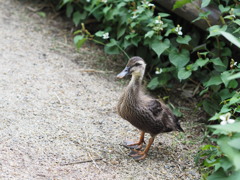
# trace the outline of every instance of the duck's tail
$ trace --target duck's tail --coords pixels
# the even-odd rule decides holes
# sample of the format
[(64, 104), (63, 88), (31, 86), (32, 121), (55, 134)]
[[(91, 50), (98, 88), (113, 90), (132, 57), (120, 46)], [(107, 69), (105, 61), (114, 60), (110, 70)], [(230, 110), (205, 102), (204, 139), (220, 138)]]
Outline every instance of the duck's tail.
[(177, 121), (176, 126), (177, 124), (177, 130), (181, 132), (185, 132), (184, 131), (181, 126), (179, 120), (178, 116), (177, 118), (176, 116)]

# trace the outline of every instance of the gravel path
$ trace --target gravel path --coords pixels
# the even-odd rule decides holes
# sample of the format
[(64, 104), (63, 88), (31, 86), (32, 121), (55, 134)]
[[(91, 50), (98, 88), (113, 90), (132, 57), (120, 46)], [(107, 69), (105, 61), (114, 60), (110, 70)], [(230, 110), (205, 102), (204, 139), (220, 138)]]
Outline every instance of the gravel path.
[(150, 151), (148, 158), (141, 162), (136, 162), (127, 156), (128, 150), (119, 145), (125, 138), (138, 140), (139, 132), (128, 123), (120, 118), (115, 111), (115, 106), (122, 89), (122, 85), (114, 79), (115, 73), (108, 74), (83, 72), (83, 69), (93, 68), (88, 62), (93, 62), (100, 57), (105, 57), (101, 51), (95, 47), (85, 46), (78, 54), (70, 42), (66, 41), (67, 30), (58, 26), (61, 22), (47, 18), (41, 18), (28, 9), (30, 5), (13, 0), (0, 0), (0, 85), (0, 179), (125, 179), (153, 179), (164, 180), (187, 179), (191, 180), (200, 178), (193, 162), (193, 156), (197, 148), (197, 143), (183, 143), (183, 140), (189, 142), (186, 136), (177, 132), (159, 135)]

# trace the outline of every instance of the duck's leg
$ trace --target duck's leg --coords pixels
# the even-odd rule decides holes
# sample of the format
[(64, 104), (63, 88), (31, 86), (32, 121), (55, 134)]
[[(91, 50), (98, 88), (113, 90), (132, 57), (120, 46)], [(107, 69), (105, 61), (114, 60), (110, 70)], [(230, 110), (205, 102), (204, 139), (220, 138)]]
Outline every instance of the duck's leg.
[(145, 151), (141, 151), (135, 150), (135, 149), (130, 152), (129, 155), (129, 156), (133, 157), (133, 159), (137, 160), (141, 160), (145, 159), (149, 150), (151, 146), (154, 141), (154, 138), (156, 137), (152, 136), (149, 140), (149, 141), (145, 149), (143, 150)]
[(123, 146), (130, 149), (141, 149), (144, 142), (144, 138), (145, 132), (141, 131), (141, 133), (140, 138), (138, 142), (126, 141), (124, 142)]

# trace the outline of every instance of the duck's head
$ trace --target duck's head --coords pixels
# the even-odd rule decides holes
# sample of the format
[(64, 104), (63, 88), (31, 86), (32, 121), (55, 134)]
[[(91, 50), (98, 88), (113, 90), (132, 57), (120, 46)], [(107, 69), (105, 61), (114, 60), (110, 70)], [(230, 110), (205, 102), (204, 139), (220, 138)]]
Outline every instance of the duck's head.
[(130, 58), (126, 66), (122, 72), (117, 75), (117, 78), (123, 78), (128, 75), (131, 75), (137, 77), (143, 77), (143, 76), (145, 72), (146, 64), (142, 58), (137, 56)]

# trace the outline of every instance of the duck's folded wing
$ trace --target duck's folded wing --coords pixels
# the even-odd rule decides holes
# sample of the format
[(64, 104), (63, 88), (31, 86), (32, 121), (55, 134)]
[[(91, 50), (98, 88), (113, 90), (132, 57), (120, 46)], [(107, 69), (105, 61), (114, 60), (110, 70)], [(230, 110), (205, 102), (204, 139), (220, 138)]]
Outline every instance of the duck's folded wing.
[(162, 112), (163, 108), (161, 103), (157, 100), (156, 99), (152, 99), (148, 104), (147, 108), (148, 108), (149, 111), (151, 111), (154, 117), (158, 117)]

